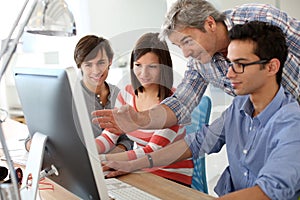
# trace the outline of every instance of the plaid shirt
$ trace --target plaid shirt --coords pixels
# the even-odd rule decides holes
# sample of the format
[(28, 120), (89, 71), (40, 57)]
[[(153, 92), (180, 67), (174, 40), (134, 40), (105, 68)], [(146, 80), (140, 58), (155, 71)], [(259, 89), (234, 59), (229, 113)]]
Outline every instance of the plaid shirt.
[[(244, 4), (233, 9), (225, 11), (226, 19), (224, 22), (229, 30), (236, 24), (242, 24), (248, 21), (253, 21), (255, 20), (268, 22), (281, 28), (286, 35), (288, 50), (288, 56), (283, 70), (282, 85), (287, 90), (300, 102), (300, 90), (299, 86), (300, 78), (299, 68), (300, 60), (300, 22), (294, 18), (287, 16), (287, 14), (270, 5), (264, 4)], [(234, 96), (234, 92), (229, 80), (226, 76), (228, 64), (224, 56), (217, 52), (212, 58), (210, 63), (202, 64), (198, 61), (192, 58), (189, 60), (186, 72), (182, 81), (178, 86), (176, 91), (173, 96), (166, 99), (162, 102), (172, 109), (176, 116), (179, 124), (186, 124), (190, 122), (190, 114), (192, 111), (200, 101), (209, 83), (223, 90), (227, 93)]]

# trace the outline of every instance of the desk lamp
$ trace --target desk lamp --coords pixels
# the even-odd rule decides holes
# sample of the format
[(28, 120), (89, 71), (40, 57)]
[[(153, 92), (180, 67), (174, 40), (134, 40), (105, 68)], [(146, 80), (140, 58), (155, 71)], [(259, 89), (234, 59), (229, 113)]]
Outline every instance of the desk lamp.
[[(5, 40), (2, 48), (0, 54), (0, 62), (3, 58), (3, 63), (0, 72), (0, 83), (12, 57), (15, 52), (19, 41), (24, 31), (35, 34), (39, 34), (53, 36), (71, 36), (76, 35), (76, 29), (74, 19), (72, 14), (69, 10), (67, 4), (62, 0), (33, 0), (31, 7), (30, 7), (26, 16), (24, 16), (24, 22), (20, 26), (19, 30), (17, 33), (16, 38), (12, 39), (12, 36), (16, 29), (21, 19), (29, 1), (30, 0), (26, 0), (17, 18), (14, 23), (12, 28), (8, 36)], [(2, 123), (6, 120), (1, 118), (0, 121), (0, 138), (3, 149), (7, 162), (9, 169), (12, 173), (11, 174), (12, 183), (11, 187), (8, 187), (6, 193), (7, 193), (5, 199), (21, 200), (20, 193), (18, 187), (16, 174), (12, 172), (14, 172), (14, 167), (9, 154), (2, 128)]]

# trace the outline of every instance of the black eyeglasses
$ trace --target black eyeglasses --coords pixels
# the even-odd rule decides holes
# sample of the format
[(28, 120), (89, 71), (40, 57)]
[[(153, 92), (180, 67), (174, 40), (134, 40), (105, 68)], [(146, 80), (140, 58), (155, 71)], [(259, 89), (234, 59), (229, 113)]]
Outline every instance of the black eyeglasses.
[(245, 63), (233, 62), (229, 62), (229, 67), (231, 67), (234, 72), (238, 74), (240, 74), (244, 73), (244, 68), (247, 66), (258, 64), (265, 64), (269, 62), (269, 60), (257, 60), (259, 61), (255, 61), (250, 63)]

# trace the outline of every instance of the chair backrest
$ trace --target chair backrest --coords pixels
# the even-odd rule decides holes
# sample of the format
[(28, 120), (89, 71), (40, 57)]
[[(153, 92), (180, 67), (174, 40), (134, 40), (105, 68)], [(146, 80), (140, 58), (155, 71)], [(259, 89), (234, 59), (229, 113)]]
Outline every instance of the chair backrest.
[[(203, 96), (198, 106), (196, 107), (195, 108), (191, 114), (192, 121), (190, 125), (186, 126), (186, 133), (188, 134), (193, 133), (202, 127), (203, 124), (208, 124), (210, 116), (211, 110), (211, 99), (207, 96)], [(193, 159), (194, 165), (194, 169), (192, 179), (192, 183), (191, 187), (198, 190), (203, 192), (208, 193), (206, 177), (205, 161), (205, 157), (199, 157), (201, 158)]]

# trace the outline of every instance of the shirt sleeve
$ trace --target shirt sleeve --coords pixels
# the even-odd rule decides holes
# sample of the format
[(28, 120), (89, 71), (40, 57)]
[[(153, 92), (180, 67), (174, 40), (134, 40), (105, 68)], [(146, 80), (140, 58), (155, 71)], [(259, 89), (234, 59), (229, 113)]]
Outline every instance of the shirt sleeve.
[(96, 143), (100, 149), (99, 153), (106, 153), (110, 151), (115, 145), (116, 144), (119, 137), (119, 135), (111, 133), (104, 129), (100, 136), (99, 135), (96, 139)]
[(272, 199), (292, 199), (300, 193), (300, 158), (299, 154), (300, 150), (300, 139), (299, 135), (300, 125), (300, 117), (299, 112), (294, 112), (291, 110), (284, 109), (284, 113), (278, 113), (277, 120), (269, 123), (270, 125), (267, 129), (268, 132), (272, 132), (273, 138), (270, 138), (271, 142), (267, 147), (269, 155), (267, 160), (263, 167), (259, 172), (258, 177), (255, 184), (259, 185), (262, 190)]
[(124, 146), (127, 149), (125, 150), (129, 150), (133, 149), (133, 141), (129, 139), (126, 135), (126, 134), (117, 135), (109, 132), (106, 130), (104, 130), (101, 135), (96, 138), (96, 143), (100, 149), (101, 149), (99, 153), (105, 153), (109, 152), (112, 148), (120, 144)]
[(128, 158), (131, 160), (136, 159), (142, 157), (148, 153), (159, 150), (160, 149), (168, 145), (176, 140), (183, 138), (185, 134), (185, 128), (177, 125), (173, 126), (174, 127), (164, 129), (154, 130), (154, 134), (153, 131), (145, 130), (138, 130), (133, 134), (138, 135), (139, 138), (136, 138), (137, 142), (138, 143), (143, 140), (143, 134), (146, 138), (147, 134), (152, 134), (151, 138), (150, 138), (148, 143), (144, 146), (130, 151), (128, 151)]
[(226, 115), (229, 109), (229, 108), (224, 112), (223, 112), (221, 116), (215, 120), (209, 125), (204, 125), (203, 124), (202, 129), (199, 129), (193, 133), (191, 133), (185, 136), (185, 140), (187, 143), (192, 153), (193, 158), (198, 159), (196, 158), (201, 157), (207, 154), (216, 153), (220, 151), (225, 143), (225, 128), (224, 130)]
[(161, 103), (167, 105), (171, 109), (172, 109), (176, 116), (178, 121), (178, 124), (183, 125), (190, 123), (191, 119), (191, 113), (193, 109), (197, 106), (206, 90), (208, 84), (198, 71), (196, 66), (196, 63), (191, 60), (188, 63), (188, 68), (185, 73), (184, 77), (182, 81), (178, 86), (175, 93), (171, 96), (162, 101)]
[[(112, 148), (120, 144), (124, 146), (127, 149), (125, 150), (129, 150), (133, 149), (133, 146), (134, 142), (127, 137), (126, 134), (117, 135), (106, 130), (104, 130), (101, 135), (96, 138), (96, 142), (99, 147), (100, 147), (101, 151), (101, 153), (105, 153), (109, 152)], [(115, 105), (117, 107), (123, 106), (122, 105), (126, 104), (125, 100), (124, 99), (124, 94), (119, 90), (116, 100)]]

